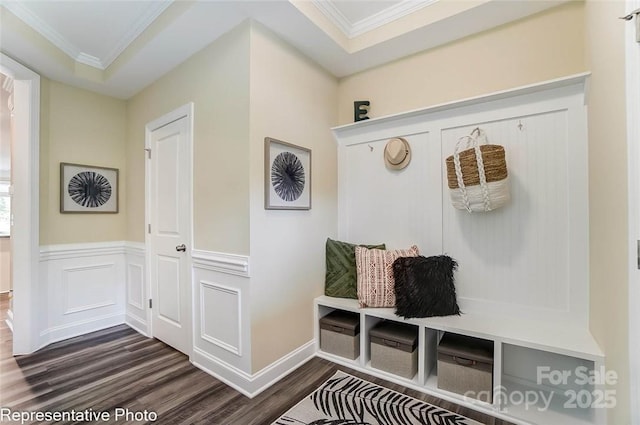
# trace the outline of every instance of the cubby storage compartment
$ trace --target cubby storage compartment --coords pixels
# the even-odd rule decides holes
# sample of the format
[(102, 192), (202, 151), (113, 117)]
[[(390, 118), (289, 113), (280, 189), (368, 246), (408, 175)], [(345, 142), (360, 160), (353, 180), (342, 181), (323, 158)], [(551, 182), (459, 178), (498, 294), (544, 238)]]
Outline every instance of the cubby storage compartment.
[(418, 352), (417, 348), (418, 336), (418, 327), (416, 326), (392, 321), (383, 321), (369, 331), (371, 347), (371, 367), (377, 369), (382, 370), (407, 379), (413, 379), (418, 370)]
[(358, 358), (360, 354), (360, 316), (356, 313), (340, 310), (335, 310), (319, 319), (320, 331), (320, 349), (326, 352), (352, 360)]
[(607, 379), (614, 379), (612, 375), (607, 373), (593, 361), (555, 353), (508, 344), (503, 344), (502, 386), (498, 395), (501, 407), (514, 415), (535, 423), (581, 424), (598, 422), (598, 415), (615, 403), (615, 392), (609, 391), (602, 385)]
[(451, 333), (445, 333), (438, 346), (438, 379), (437, 384), (438, 388), (489, 403), (493, 402), (493, 379), (494, 345), (492, 341)]

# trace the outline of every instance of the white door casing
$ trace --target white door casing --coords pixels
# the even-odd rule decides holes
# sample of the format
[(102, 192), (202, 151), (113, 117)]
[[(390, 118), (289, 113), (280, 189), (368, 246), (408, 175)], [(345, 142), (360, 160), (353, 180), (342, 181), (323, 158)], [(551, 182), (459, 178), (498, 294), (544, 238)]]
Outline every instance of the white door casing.
[[(635, 15), (634, 19), (627, 23), (625, 38), (626, 50), (626, 81), (627, 115), (628, 168), (629, 226), (629, 337), (631, 424), (640, 425), (640, 355), (640, 311), (637, 307), (640, 303), (640, 232), (640, 122), (638, 118), (640, 114), (640, 43), (636, 41), (636, 29), (640, 15)], [(640, 8), (640, 0), (626, 0), (626, 13), (632, 13)]]
[(192, 302), (191, 255), (192, 233), (192, 130), (193, 104), (189, 104), (147, 125), (146, 149), (148, 153), (147, 168), (147, 244), (149, 259), (149, 267), (150, 293), (152, 298), (151, 319), (151, 334), (180, 351), (190, 356), (192, 345)]
[(18, 143), (14, 143), (12, 149), (12, 213), (13, 219), (11, 244), (12, 260), (13, 298), (12, 302), (13, 324), (13, 355), (28, 354), (40, 348), (39, 336), (44, 327), (40, 319), (46, 315), (37, 307), (39, 262), (39, 151), (40, 105), (40, 79), (39, 75), (0, 52), (0, 71), (14, 79), (14, 109), (15, 121), (14, 134)]

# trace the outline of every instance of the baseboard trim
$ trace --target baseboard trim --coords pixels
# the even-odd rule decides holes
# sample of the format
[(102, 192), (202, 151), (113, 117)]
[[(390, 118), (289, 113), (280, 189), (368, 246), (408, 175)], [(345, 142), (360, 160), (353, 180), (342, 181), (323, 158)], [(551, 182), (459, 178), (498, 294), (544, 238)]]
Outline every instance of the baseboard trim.
[(225, 362), (215, 358), (207, 353), (194, 346), (193, 355), (190, 361), (197, 367), (220, 380), (251, 399), (259, 394), (315, 356), (315, 341), (312, 340), (276, 361), (258, 372), (254, 374), (249, 374)]
[(254, 396), (248, 388), (251, 381), (251, 376), (245, 372), (238, 369), (231, 365), (212, 356), (198, 348), (194, 346), (192, 356), (190, 360), (192, 364), (210, 375), (218, 379), (247, 397), (252, 398)]
[(125, 319), (125, 324), (127, 325), (142, 335), (146, 337), (152, 337), (148, 333), (148, 327), (146, 321), (134, 316), (130, 314), (126, 314)]
[(254, 387), (258, 387), (254, 391), (252, 396), (256, 396), (314, 357), (316, 354), (315, 340), (311, 340), (305, 344), (273, 363), (254, 374), (252, 380)]
[(40, 342), (38, 350), (50, 344), (89, 333), (126, 323), (125, 322), (125, 313), (116, 313), (114, 314), (104, 315), (87, 320), (74, 322), (72, 323), (50, 328), (40, 333)]

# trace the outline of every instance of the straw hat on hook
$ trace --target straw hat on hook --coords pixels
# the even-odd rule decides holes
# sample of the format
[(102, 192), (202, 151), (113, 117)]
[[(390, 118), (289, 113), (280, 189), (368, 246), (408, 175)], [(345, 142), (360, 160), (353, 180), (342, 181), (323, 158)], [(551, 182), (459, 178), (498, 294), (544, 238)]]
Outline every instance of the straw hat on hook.
[(411, 151), (409, 143), (403, 138), (398, 137), (390, 139), (385, 146), (384, 151), (384, 159), (386, 167), (393, 170), (400, 170), (406, 167), (411, 162)]

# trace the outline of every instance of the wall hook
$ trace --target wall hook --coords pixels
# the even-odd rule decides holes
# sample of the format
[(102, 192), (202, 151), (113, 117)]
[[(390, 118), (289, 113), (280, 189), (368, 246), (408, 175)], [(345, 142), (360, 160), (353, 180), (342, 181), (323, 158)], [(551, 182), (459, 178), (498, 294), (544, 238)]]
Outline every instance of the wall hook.
[(368, 145), (368, 146), (370, 150), (370, 152), (373, 152), (374, 148), (370, 145)]
[(639, 15), (640, 15), (640, 8), (639, 8), (635, 10), (626, 15), (627, 16), (619, 17), (619, 19), (620, 19), (628, 21)]
[(520, 131), (522, 131), (524, 126), (521, 121), (520, 119), (519, 122), (517, 126), (518, 127)]

